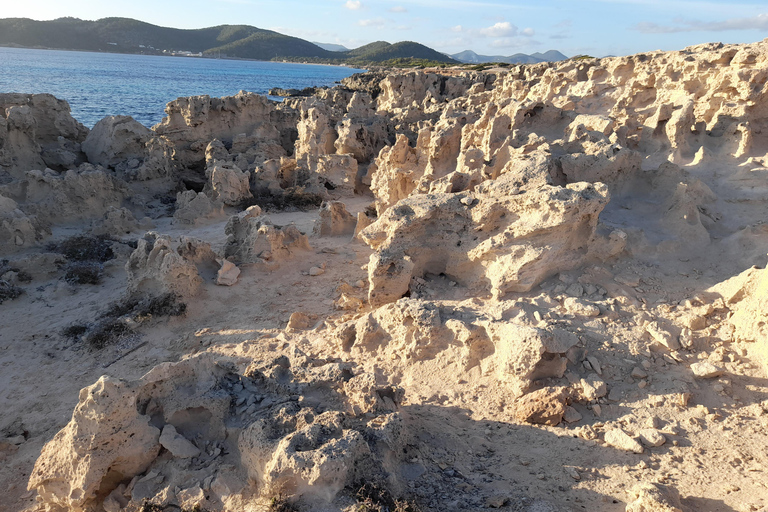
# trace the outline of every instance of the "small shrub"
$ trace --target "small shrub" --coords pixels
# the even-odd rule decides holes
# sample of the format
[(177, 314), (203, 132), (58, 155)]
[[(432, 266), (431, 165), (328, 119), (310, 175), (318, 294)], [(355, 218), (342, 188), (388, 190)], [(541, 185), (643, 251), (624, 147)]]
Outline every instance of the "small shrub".
[(75, 261), (66, 265), (65, 270), (65, 280), (72, 284), (99, 284), (103, 276), (103, 265), (95, 261)]
[(88, 325), (84, 324), (74, 324), (65, 328), (61, 331), (61, 335), (67, 338), (72, 339), (78, 339), (84, 335), (89, 329)]
[(269, 512), (298, 512), (298, 509), (292, 505), (284, 498), (282, 494), (277, 495), (279, 496), (273, 496), (269, 503)]
[(87, 333), (82, 336), (82, 340), (86, 342), (91, 348), (97, 350), (102, 349), (107, 346), (115, 344), (120, 341), (123, 337), (131, 332), (128, 326), (122, 321), (118, 319), (108, 319), (97, 323), (89, 329)]
[(0, 280), (0, 305), (6, 300), (12, 300), (17, 298), (23, 293), (23, 289), (17, 286), (11, 284), (4, 280)]
[(375, 483), (369, 482), (361, 482), (355, 493), (355, 497), (357, 501), (356, 512), (420, 512), (419, 508), (412, 502), (395, 499), (387, 489)]
[(47, 249), (64, 255), (69, 261), (95, 261), (103, 263), (112, 259), (115, 257), (111, 247), (111, 239), (107, 236), (77, 235), (57, 243), (47, 245)]

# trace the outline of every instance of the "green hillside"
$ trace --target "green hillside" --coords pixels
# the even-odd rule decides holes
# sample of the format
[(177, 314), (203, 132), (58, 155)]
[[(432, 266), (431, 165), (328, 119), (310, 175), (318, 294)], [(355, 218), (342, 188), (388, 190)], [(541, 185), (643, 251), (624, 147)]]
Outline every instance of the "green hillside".
[(377, 42), (352, 50), (343, 52), (326, 50), (308, 41), (247, 25), (224, 25), (199, 29), (177, 29), (158, 26), (128, 18), (106, 18), (95, 21), (82, 20), (75, 18), (62, 18), (50, 21), (39, 21), (23, 18), (0, 19), (0, 46), (9, 46), (128, 53), (142, 53), (155, 54), (181, 52), (203, 53), (210, 56), (262, 60), (284, 60), (356, 65), (361, 66), (389, 61), (455, 63), (452, 59), (419, 43), (403, 42), (393, 44)]

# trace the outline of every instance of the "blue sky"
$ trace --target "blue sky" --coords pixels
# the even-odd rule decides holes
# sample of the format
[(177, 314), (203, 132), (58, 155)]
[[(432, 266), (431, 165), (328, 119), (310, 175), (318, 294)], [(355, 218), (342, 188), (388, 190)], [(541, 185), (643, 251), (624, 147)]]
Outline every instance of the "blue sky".
[(532, 2), (491, 0), (418, 0), (410, 1), (386, 0), (169, 0), (93, 0), (71, 1), (49, 0), (6, 1), (0, 16), (51, 19), (64, 16), (93, 19), (111, 16), (131, 17), (159, 25), (183, 28), (195, 28), (223, 24), (248, 24), (315, 41), (340, 44), (352, 48), (378, 40), (390, 41), (413, 40), (450, 54), (469, 49), (485, 55), (508, 55), (558, 49), (567, 55), (586, 54), (597, 56), (629, 54), (659, 49), (674, 50), (705, 42), (755, 42), (768, 37), (768, 0), (706, 1), (676, 0), (540, 0)]

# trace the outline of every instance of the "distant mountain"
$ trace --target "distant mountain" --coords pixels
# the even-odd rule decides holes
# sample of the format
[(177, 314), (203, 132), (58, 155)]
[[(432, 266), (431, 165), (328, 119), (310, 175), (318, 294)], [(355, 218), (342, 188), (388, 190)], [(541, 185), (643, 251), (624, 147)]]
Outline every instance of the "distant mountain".
[(336, 52), (345, 52), (350, 50), (342, 45), (328, 43), (314, 42), (313, 40), (313, 44), (314, 44), (326, 50)]
[(412, 65), (428, 63), (457, 63), (452, 59), (419, 43), (409, 42), (394, 43), (376, 42), (351, 51), (341, 46), (332, 51), (302, 39), (247, 25), (226, 25), (190, 30), (161, 27), (129, 18), (107, 18), (94, 21), (81, 20), (76, 18), (62, 18), (50, 21), (39, 21), (23, 18), (0, 19), (0, 46), (4, 46), (95, 51), (121, 53), (174, 54), (261, 60), (279, 60), (358, 65), (381, 64), (387, 65), (392, 61), (398, 65)]
[(554, 62), (567, 59), (569, 58), (557, 50), (551, 50), (544, 53), (535, 53), (530, 55), (519, 53), (509, 56), (494, 55), (494, 56), (480, 55), (471, 50), (467, 50), (450, 56), (454, 59), (464, 63), (479, 64), (496, 62), (514, 64), (530, 64), (542, 62)]

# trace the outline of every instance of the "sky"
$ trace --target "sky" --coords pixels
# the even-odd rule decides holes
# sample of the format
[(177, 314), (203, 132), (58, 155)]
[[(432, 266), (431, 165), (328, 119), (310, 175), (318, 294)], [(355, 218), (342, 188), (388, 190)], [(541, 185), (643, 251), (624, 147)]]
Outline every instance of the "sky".
[(6, 0), (0, 16), (47, 20), (67, 16), (93, 20), (105, 17), (129, 17), (158, 25), (180, 28), (197, 28), (225, 24), (247, 24), (318, 42), (339, 44), (351, 49), (375, 41), (416, 41), (448, 54), (470, 49), (484, 55), (527, 54), (555, 49), (569, 56), (588, 54), (596, 57), (631, 54), (655, 50), (675, 50), (706, 42), (743, 43), (768, 39), (768, 0), (708, 1), (676, 0), (541, 0), (529, 1), (477, 0), (169, 0), (63, 0)]

